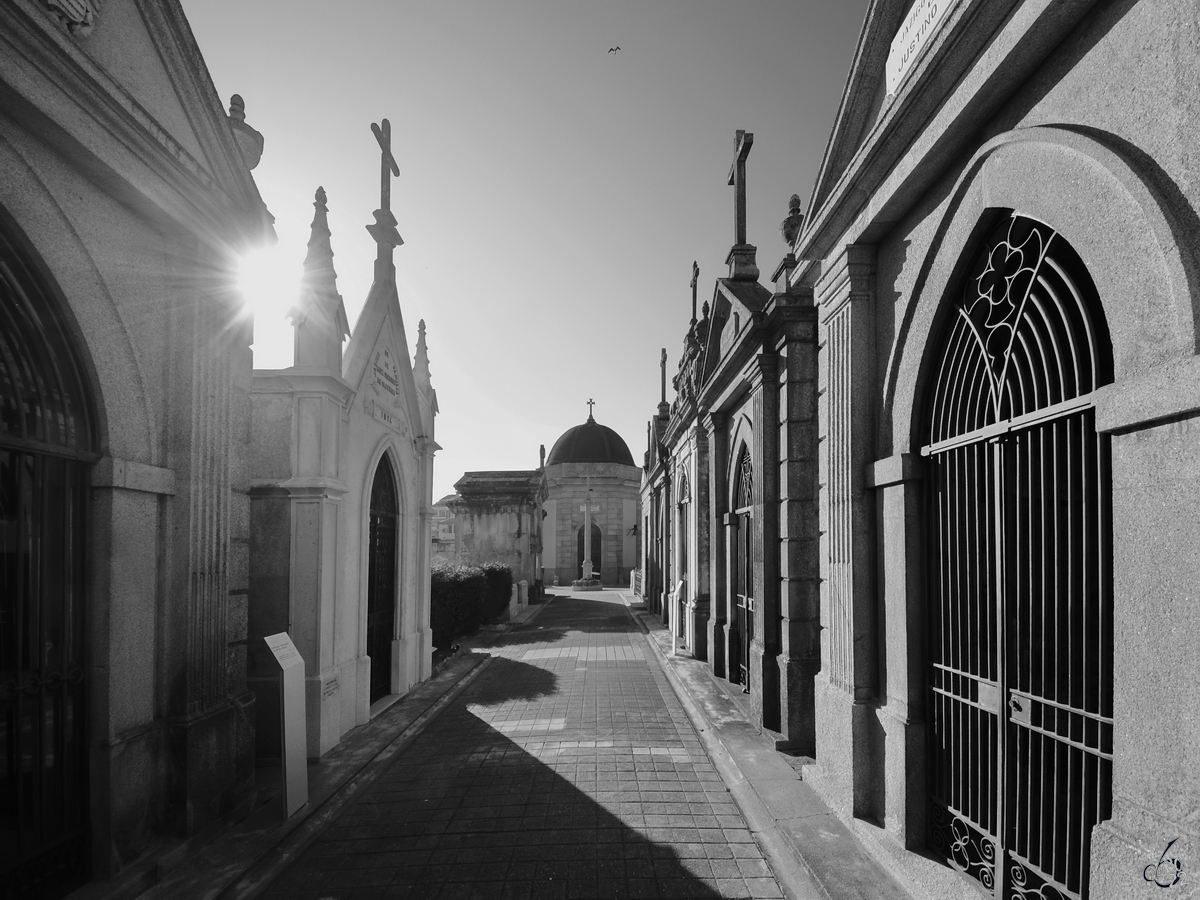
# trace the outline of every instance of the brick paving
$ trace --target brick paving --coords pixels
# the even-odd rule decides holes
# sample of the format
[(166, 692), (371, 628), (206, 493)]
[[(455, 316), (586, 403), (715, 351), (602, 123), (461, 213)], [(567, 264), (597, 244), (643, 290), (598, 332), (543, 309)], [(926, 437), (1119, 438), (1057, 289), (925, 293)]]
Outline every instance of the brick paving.
[(614, 592), (555, 598), (530, 624), (512, 629), (488, 649), (495, 657), (486, 670), (407, 747), (387, 770), (259, 896), (273, 900), (381, 900), (385, 898), (576, 898), (783, 898), (782, 891), (644, 639)]

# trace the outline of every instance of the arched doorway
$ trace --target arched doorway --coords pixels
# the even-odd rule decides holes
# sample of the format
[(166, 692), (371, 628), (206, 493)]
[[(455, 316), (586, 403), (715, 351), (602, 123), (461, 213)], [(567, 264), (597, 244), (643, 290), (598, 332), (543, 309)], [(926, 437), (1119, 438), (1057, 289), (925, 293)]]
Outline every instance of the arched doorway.
[(378, 465), (372, 487), (369, 513), (367, 619), (367, 653), (371, 660), (370, 699), (372, 703), (391, 693), (392, 651), (395, 627), (396, 587), (398, 580), (397, 549), (397, 523), (399, 506), (395, 482), (390, 463), (385, 455)]
[(755, 605), (754, 596), (754, 551), (752, 521), (753, 491), (753, 473), (749, 450), (744, 445), (738, 458), (733, 502), (734, 514), (730, 538), (732, 551), (732, 579), (735, 607), (734, 619), (735, 639), (731, 644), (737, 655), (736, 659), (730, 661), (729, 670), (733, 681), (743, 684), (743, 692), (750, 691), (750, 648), (753, 637)]
[(88, 879), (88, 845), (85, 624), (86, 620), (86, 503), (89, 463), (95, 460), (93, 422), (82, 372), (64, 328), (54, 313), (59, 305), (27, 253), (6, 235), (0, 222), (0, 746), (0, 878), (13, 896), (59, 897)]
[(1111, 348), (1096, 290), (1080, 259), (1064, 239), (1039, 221), (1008, 214), (991, 233), (951, 308), (937, 353), (926, 417), (929, 571), (930, 846), (1001, 899), (1022, 896), (1086, 897), (1092, 826), (1110, 815), (1113, 740), (1112, 661), (1111, 485), (1108, 438), (1096, 433), (1092, 393), (1112, 378)]
[[(591, 527), (591, 556), (593, 569), (598, 579), (602, 580), (602, 533), (600, 527), (593, 523)], [(577, 566), (578, 578), (583, 579), (584, 548), (584, 528), (582, 525), (577, 531)]]

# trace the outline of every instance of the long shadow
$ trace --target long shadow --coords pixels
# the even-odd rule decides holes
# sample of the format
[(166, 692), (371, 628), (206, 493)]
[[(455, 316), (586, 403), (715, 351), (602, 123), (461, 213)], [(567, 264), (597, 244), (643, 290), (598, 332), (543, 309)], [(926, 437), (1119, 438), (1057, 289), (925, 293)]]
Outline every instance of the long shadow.
[(552, 603), (530, 623), (518, 626), (491, 641), (488, 646), (497, 648), (535, 643), (560, 641), (569, 633), (635, 633), (639, 630), (626, 612), (616, 601), (602, 601), (588, 598), (555, 596)]
[[(681, 849), (682, 854), (641, 834), (613, 813), (619, 802), (637, 801), (637, 787), (627, 780), (619, 792), (616, 772), (627, 764), (604, 765), (607, 752), (536, 748), (557, 739), (554, 732), (537, 734), (531, 752), (472, 712), (471, 708), (539, 696), (548, 684), (545, 670), (510, 659), (496, 659), (482, 678), (436, 718), (376, 781), (260, 896), (272, 900), (348, 900), (360, 898), (512, 898), (518, 900), (657, 897), (696, 900), (719, 897), (717, 872), (727, 872), (731, 856), (719, 830), (685, 827), (654, 829)], [(607, 807), (575, 784), (603, 794)], [(631, 758), (625, 778), (636, 777)], [(616, 749), (606, 758), (618, 762)]]

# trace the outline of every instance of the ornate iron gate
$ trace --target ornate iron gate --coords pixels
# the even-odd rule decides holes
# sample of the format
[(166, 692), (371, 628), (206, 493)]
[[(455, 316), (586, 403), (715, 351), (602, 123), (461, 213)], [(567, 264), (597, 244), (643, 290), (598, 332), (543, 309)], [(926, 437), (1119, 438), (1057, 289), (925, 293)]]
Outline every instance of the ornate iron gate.
[(373, 483), (370, 504), (369, 560), (367, 610), (367, 652), (371, 660), (370, 699), (371, 703), (391, 693), (391, 664), (395, 619), (397, 574), (396, 555), (398, 504), (394, 480), (387, 458), (380, 461)]
[(998, 897), (1086, 898), (1091, 828), (1111, 814), (1112, 712), (1111, 484), (1107, 438), (1095, 432), (1092, 392), (1112, 378), (1111, 349), (1094, 287), (1078, 256), (1062, 238), (1041, 223), (1015, 215), (1006, 217), (987, 242), (946, 327), (928, 418), (930, 587), (930, 842), (951, 865), (975, 878)]
[(743, 449), (739, 462), (735, 492), (735, 513), (737, 517), (736, 540), (736, 618), (739, 678), (745, 693), (750, 690), (750, 648), (753, 636), (754, 620), (754, 561), (751, 517), (753, 500), (753, 476), (749, 453)]
[(87, 880), (89, 855), (87, 788), (85, 617), (86, 611), (85, 559), (87, 471), (96, 456), (85, 383), (67, 336), (53, 314), (54, 301), (24, 251), (10, 243), (0, 227), (0, 753), (0, 897), (58, 897)]

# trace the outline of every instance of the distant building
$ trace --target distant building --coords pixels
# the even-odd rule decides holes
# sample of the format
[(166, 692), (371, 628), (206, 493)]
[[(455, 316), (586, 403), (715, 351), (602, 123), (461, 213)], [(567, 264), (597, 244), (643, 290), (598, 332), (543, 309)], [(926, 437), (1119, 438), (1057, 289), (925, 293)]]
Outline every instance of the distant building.
[(638, 553), (639, 495), (642, 470), (635, 465), (627, 444), (614, 430), (599, 424), (590, 413), (586, 422), (568, 429), (554, 444), (545, 464), (546, 496), (545, 504), (545, 575), (547, 585), (568, 586), (583, 575), (585, 503), (591, 504), (592, 539), (591, 544), (593, 568), (604, 585), (628, 585), (631, 570), (637, 566)]
[(459, 494), (450, 494), (435, 502), (431, 510), (431, 530), (432, 564), (436, 565), (457, 562), (457, 557), (455, 544), (456, 518), (452, 503), (459, 498)]
[(455, 557), (460, 564), (473, 565), (491, 562), (503, 563), (512, 569), (514, 581), (533, 585), (541, 576), (542, 526), (540, 508), (546, 491), (541, 469), (528, 471), (499, 471), (467, 472), (454, 486), (459, 495), (450, 503), (455, 519)]

